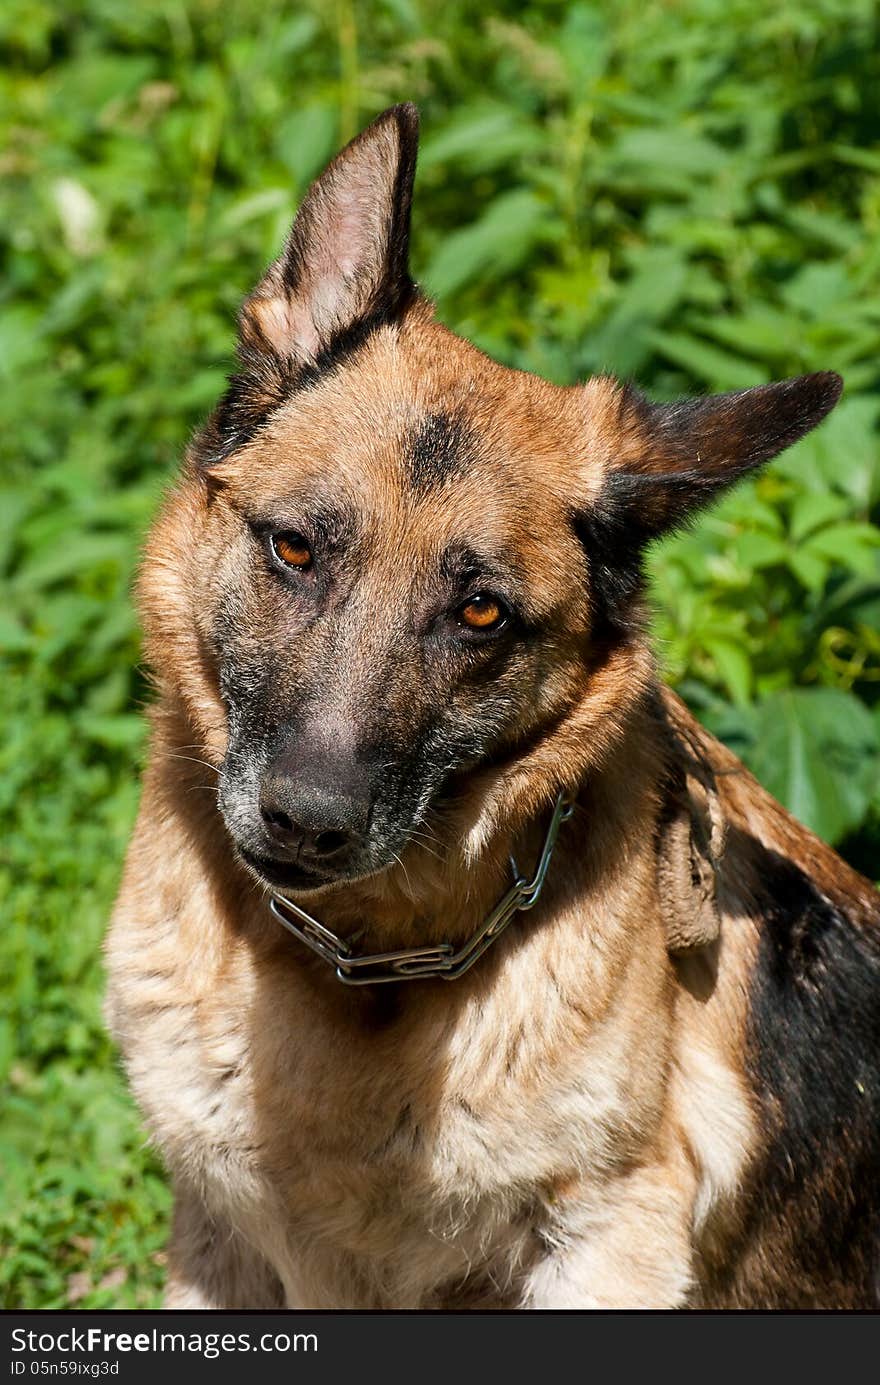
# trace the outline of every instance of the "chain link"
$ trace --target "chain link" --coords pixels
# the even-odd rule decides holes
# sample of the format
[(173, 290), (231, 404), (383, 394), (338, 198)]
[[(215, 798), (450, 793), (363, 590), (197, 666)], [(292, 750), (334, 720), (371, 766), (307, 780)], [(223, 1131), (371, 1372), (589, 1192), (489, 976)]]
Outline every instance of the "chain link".
[(521, 876), (512, 857), (513, 884), (466, 943), (457, 952), (451, 943), (445, 942), (431, 946), (361, 955), (354, 954), (349, 944), (284, 895), (274, 895), (270, 900), (269, 908), (277, 920), (296, 938), (334, 967), (338, 979), (345, 984), (355, 986), (434, 978), (452, 980), (464, 974), (505, 929), (515, 914), (533, 908), (542, 892), (561, 825), (572, 816), (573, 801), (562, 791), (557, 798), (534, 874), (530, 880)]

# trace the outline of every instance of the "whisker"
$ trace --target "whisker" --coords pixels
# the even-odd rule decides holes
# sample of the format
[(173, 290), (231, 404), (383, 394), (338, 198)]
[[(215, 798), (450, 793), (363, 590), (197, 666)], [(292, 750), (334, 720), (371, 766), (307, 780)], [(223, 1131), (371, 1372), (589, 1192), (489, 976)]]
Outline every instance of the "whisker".
[(439, 862), (442, 862), (443, 858), (440, 853), (427, 844), (427, 840), (420, 840), (418, 834), (412, 832), (411, 837), (416, 847), (424, 852)]
[(439, 833), (423, 820), (423, 821), (411, 829), (413, 833), (436, 842), (439, 846), (444, 847), (446, 843)]
[(407, 889), (411, 899), (414, 903), (414, 897), (411, 884), (405, 864), (397, 853), (392, 853), (393, 859), (400, 865), (405, 877)]
[(218, 767), (203, 759), (168, 751), (169, 752), (165, 752), (167, 758), (170, 758), (193, 763), (201, 765), (210, 769), (215, 773), (219, 773)]

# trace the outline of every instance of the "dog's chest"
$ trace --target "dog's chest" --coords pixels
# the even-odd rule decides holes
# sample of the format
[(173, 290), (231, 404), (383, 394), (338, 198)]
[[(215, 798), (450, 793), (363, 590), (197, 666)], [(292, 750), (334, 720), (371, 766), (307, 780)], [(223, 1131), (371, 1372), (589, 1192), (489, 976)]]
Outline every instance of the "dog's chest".
[[(371, 1267), (384, 1282), (405, 1272), (407, 1301), (424, 1301), (437, 1286), (468, 1274), (469, 1267), (491, 1264), (493, 1278), (511, 1274), (530, 1254), (556, 1186), (586, 1167), (598, 1167), (624, 1116), (628, 1100), (613, 1073), (620, 1070), (582, 1042), (550, 1042), (546, 1035), (564, 1032), (550, 995), (523, 1014), (508, 1001), (450, 1010), (428, 1004), (423, 1022), (339, 1028), (299, 990), (286, 994), (255, 986), (246, 1024), (232, 1031), (222, 1010), (204, 1002), (188, 1028), (195, 1042), (164, 1045), (165, 1091), (179, 1094), (177, 1109), (188, 1113), (184, 1140), (179, 1118), (169, 1160), (197, 1177), (215, 1205), (249, 1232), (272, 1225), (273, 1258), (301, 1259), (303, 1246), (323, 1245), (331, 1253)], [(150, 1081), (158, 1079), (154, 1056)]]
[(426, 1206), (474, 1205), (484, 1198), (507, 1198), (511, 1190), (539, 1186), (575, 1157), (584, 1157), (584, 1129), (598, 1118), (603, 1125), (616, 1107), (615, 1094), (588, 1080), (576, 1054), (566, 1055), (560, 1072), (538, 1062), (539, 1038), (534, 1034), (527, 1061), (517, 1062), (519, 1039), (495, 1018), (490, 1025), (446, 1029), (441, 1023), (415, 1035), (404, 1026), (381, 1034), (341, 1035), (315, 1028), (305, 1036), (298, 1025), (290, 1032), (287, 1055), (254, 1053), (255, 1100), (267, 1166), (284, 1186), (289, 1204), (320, 1218), (315, 1206), (353, 1204), (359, 1224), (370, 1209), (383, 1216), (391, 1206), (405, 1207), (407, 1217)]

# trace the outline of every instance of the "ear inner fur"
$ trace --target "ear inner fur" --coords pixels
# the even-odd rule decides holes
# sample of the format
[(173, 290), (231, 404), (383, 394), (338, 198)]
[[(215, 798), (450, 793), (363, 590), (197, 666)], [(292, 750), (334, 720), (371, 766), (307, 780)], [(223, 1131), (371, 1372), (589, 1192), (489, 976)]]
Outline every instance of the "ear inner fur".
[(205, 433), (203, 451), (206, 463), (216, 463), (251, 439), (264, 420), (297, 388), (303, 388), (356, 350), (377, 326), (397, 320), (417, 294), (408, 269), (411, 203), (418, 142), (418, 111), (407, 102), (385, 112), (343, 150), (307, 192), (281, 255), (245, 302), (240, 312), (238, 354), (241, 369), (233, 378)]
[(344, 149), (308, 191), (281, 256), (243, 308), (243, 328), (266, 341), (272, 351), (302, 363), (314, 362), (343, 331), (366, 319), (387, 319), (404, 308), (414, 289), (408, 273), (409, 224), (417, 144), (418, 117), (414, 107), (405, 104), (385, 113)]

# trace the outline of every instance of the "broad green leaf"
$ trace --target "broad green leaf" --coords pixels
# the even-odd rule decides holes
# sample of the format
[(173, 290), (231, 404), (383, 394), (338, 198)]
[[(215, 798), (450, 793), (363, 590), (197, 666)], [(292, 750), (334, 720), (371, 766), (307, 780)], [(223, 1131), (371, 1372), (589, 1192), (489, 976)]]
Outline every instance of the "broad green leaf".
[(836, 251), (845, 253), (852, 250), (859, 240), (859, 226), (839, 215), (801, 206), (797, 208), (791, 207), (786, 210), (785, 219), (790, 226), (809, 240), (826, 244)]
[(829, 525), (814, 532), (806, 541), (805, 551), (841, 565), (850, 571), (867, 575), (877, 571), (876, 551), (880, 545), (880, 531), (868, 524), (849, 522)]
[(286, 216), (292, 217), (293, 211), (290, 188), (266, 188), (239, 199), (228, 206), (220, 219), (219, 225), (226, 230), (235, 230), (249, 222), (283, 210)]
[(880, 771), (880, 741), (874, 717), (854, 695), (832, 689), (791, 689), (765, 699), (759, 706), (754, 731), (754, 740), (746, 752), (747, 761), (760, 780), (803, 822), (832, 843), (858, 824), (877, 788)]
[(43, 326), (40, 314), (31, 306), (25, 303), (0, 308), (0, 379), (11, 380), (18, 372), (25, 371), (42, 357), (45, 347), (42, 337)]
[(718, 390), (746, 388), (764, 382), (766, 375), (760, 367), (722, 350), (716, 346), (683, 332), (672, 332), (653, 330), (646, 334), (646, 339), (662, 356), (692, 372), (699, 380)]
[(695, 328), (745, 356), (775, 363), (781, 360), (796, 358), (801, 337), (798, 323), (791, 314), (768, 308), (764, 308), (738, 317), (700, 315), (692, 318)]
[(704, 640), (705, 647), (716, 663), (721, 679), (735, 702), (742, 704), (747, 703), (750, 697), (752, 680), (751, 667), (747, 649), (724, 639), (709, 637)]
[(806, 491), (796, 496), (792, 505), (789, 520), (789, 531), (792, 541), (798, 542), (815, 530), (847, 514), (849, 507), (847, 501), (837, 494), (829, 493), (817, 493)]
[(731, 546), (736, 560), (740, 565), (748, 568), (757, 569), (784, 563), (788, 560), (789, 548), (784, 540), (773, 535), (762, 531), (739, 533), (732, 541)]
[(328, 101), (320, 100), (295, 106), (280, 122), (273, 139), (278, 158), (296, 180), (297, 188), (301, 193), (333, 154), (338, 134), (338, 114), (334, 104)]
[(128, 714), (104, 715), (88, 714), (80, 717), (77, 724), (80, 733), (90, 740), (111, 748), (123, 748), (140, 747), (146, 736), (146, 725), (142, 717)]
[(540, 128), (526, 120), (507, 103), (484, 101), (456, 110), (445, 126), (426, 132), (419, 154), (419, 169), (424, 173), (438, 166), (452, 164), (473, 172), (483, 172), (514, 160), (520, 160), (541, 147), (543, 142)]
[(504, 277), (521, 264), (534, 247), (558, 234), (545, 205), (527, 190), (516, 190), (497, 198), (477, 221), (447, 237), (429, 263), (425, 273), (425, 280), (431, 292), (441, 297), (451, 294), (479, 276), (489, 280)]
[(644, 250), (638, 259), (636, 271), (620, 290), (612, 313), (592, 338), (590, 345), (591, 355), (599, 367), (625, 375), (636, 369), (649, 355), (652, 346), (645, 328), (666, 318), (681, 300), (685, 290), (687, 275), (686, 263), (680, 251), (670, 246)]
[(827, 493), (829, 489), (847, 495), (864, 508), (880, 497), (880, 446), (877, 429), (880, 418), (880, 400), (874, 397), (857, 395), (844, 398), (818, 429), (784, 454), (774, 465), (785, 474), (808, 483), (811, 488)]
[(42, 590), (63, 580), (81, 576), (89, 569), (108, 563), (127, 569), (133, 561), (134, 555), (129, 540), (118, 534), (96, 533), (76, 535), (63, 546), (36, 551), (21, 567), (13, 583), (13, 590), (18, 592)]
[(772, 534), (783, 535), (785, 531), (785, 523), (778, 506), (765, 501), (757, 493), (754, 484), (746, 480), (726, 495), (720, 503), (714, 507), (706, 522), (719, 526), (719, 532), (726, 532), (726, 526), (733, 524), (741, 525), (750, 529), (760, 529)]
[(644, 128), (627, 132), (619, 138), (613, 150), (613, 158), (621, 164), (658, 169), (695, 176), (713, 176), (729, 161), (728, 153), (710, 140), (694, 132), (681, 128), (654, 129)]
[(822, 590), (827, 580), (831, 563), (825, 555), (804, 547), (790, 548), (787, 557), (788, 566), (802, 584), (808, 591), (817, 593)]
[(15, 653), (30, 649), (33, 645), (33, 638), (20, 622), (6, 612), (0, 612), (0, 651), (7, 653)]
[(788, 307), (811, 317), (825, 315), (850, 298), (851, 282), (843, 265), (838, 263), (812, 263), (803, 267), (784, 285), (782, 293)]

